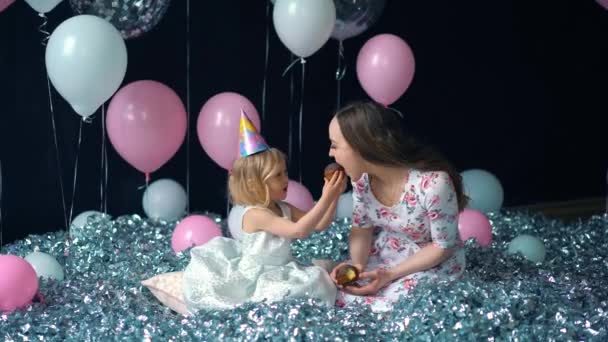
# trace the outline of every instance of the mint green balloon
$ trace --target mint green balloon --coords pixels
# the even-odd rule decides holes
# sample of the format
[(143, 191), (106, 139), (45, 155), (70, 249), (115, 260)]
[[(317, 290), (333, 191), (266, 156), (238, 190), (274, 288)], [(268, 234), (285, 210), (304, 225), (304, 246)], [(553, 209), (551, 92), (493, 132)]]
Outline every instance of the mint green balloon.
[(515, 254), (519, 253), (529, 260), (536, 263), (540, 263), (544, 261), (546, 253), (545, 247), (543, 243), (539, 238), (526, 234), (522, 234), (513, 239), (509, 244), (508, 249), (508, 254)]

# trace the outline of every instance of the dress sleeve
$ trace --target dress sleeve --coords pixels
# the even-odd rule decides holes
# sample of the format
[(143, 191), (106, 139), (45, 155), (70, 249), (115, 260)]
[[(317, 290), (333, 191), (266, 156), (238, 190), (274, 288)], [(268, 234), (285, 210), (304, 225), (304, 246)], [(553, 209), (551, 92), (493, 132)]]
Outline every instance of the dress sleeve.
[(369, 187), (365, 176), (363, 176), (357, 181), (352, 183), (353, 189), (353, 205), (352, 226), (360, 228), (372, 228), (372, 223), (369, 217), (368, 212), (370, 207), (368, 193)]
[(458, 218), (459, 212), (458, 207), (457, 196), (451, 179), (446, 172), (429, 172), (422, 175), (420, 187), (424, 195), (424, 200), (423, 204), (429, 219), (433, 244), (444, 249), (451, 248), (459, 244), (460, 240), (458, 230)]

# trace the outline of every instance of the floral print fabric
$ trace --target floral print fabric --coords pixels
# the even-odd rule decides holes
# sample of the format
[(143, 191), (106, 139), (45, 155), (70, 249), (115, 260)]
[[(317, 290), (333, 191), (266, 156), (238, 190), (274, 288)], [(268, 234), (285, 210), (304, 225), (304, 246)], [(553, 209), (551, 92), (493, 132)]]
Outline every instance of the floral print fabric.
[(422, 248), (431, 243), (441, 248), (455, 248), (455, 252), (448, 260), (426, 271), (412, 274), (393, 282), (382, 289), (374, 296), (360, 297), (340, 291), (336, 302), (338, 306), (365, 304), (371, 305), (373, 311), (386, 311), (391, 309), (393, 303), (402, 295), (413, 289), (421, 278), (430, 278), (430, 280), (457, 279), (465, 270), (465, 257), (458, 233), (458, 208), (457, 197), (451, 180), (446, 172), (423, 172), (416, 170), (410, 170), (406, 184), (401, 195), (399, 203), (391, 207), (387, 207), (378, 201), (371, 190), (369, 177), (366, 173), (357, 181), (353, 183), (353, 227), (374, 229), (374, 236), (366, 270), (381, 268), (388, 269), (401, 263), (418, 252)]

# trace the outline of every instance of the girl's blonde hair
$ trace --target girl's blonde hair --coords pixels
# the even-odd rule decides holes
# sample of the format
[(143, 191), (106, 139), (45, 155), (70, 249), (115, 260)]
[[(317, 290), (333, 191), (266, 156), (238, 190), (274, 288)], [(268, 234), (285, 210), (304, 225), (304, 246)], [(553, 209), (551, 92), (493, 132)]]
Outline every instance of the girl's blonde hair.
[(253, 155), (237, 159), (234, 163), (233, 168), (229, 177), (228, 187), (231, 203), (239, 205), (260, 205), (268, 207), (271, 201), (268, 187), (266, 181), (277, 172), (281, 162), (285, 162), (285, 156), (282, 152), (275, 148), (270, 149)]

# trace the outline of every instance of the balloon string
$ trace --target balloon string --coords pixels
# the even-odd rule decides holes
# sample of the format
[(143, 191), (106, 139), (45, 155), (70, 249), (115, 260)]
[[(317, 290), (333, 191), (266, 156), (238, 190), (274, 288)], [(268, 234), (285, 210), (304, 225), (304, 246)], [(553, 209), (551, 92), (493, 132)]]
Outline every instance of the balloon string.
[(46, 305), (47, 303), (44, 298), (42, 294), (39, 292), (38, 291), (37, 297), (38, 301), (43, 304)]
[(38, 16), (42, 19), (42, 23), (38, 27), (38, 31), (43, 34), (42, 43), (41, 41), (42, 46), (46, 46), (47, 43), (50, 37), (50, 33), (47, 29), (48, 21), (48, 19), (44, 13), (38, 13)]
[[(289, 66), (287, 67), (282, 76), (285, 76), (288, 71), (298, 62), (300, 62), (302, 66), (301, 89), (301, 96), (299, 109), (299, 113), (298, 140), (299, 145), (298, 163), (298, 169), (296, 170), (301, 183), (302, 177), (301, 171), (302, 161), (302, 153), (303, 147), (302, 134), (303, 112), (304, 86), (305, 65), (306, 61), (304, 58), (300, 57), (300, 58), (293, 59)], [(292, 158), (293, 152), (293, 127), (291, 115), (291, 111), (290, 109), (289, 136), (289, 149), (288, 164), (291, 165)], [(290, 104), (293, 99), (293, 72), (291, 75)], [(292, 53), (292, 59), (294, 56)]]
[(393, 107), (390, 107), (385, 105), (385, 108), (390, 110), (397, 114), (398, 115), (403, 119), (404, 119), (404, 116), (402, 112), (397, 109)]
[(101, 159), (100, 182), (100, 211), (105, 214), (107, 213), (107, 180), (108, 174), (107, 155), (106, 140), (105, 117), (105, 104), (103, 104), (101, 108), (102, 109), (101, 118), (101, 140), (102, 138), (101, 147)]
[[(62, 210), (64, 221), (64, 226), (68, 229), (70, 220), (68, 220), (66, 199), (63, 181), (63, 173), (61, 165), (61, 160), (58, 139), (57, 129), (55, 119), (55, 115), (52, 97), (51, 86), (50, 79), (46, 71), (47, 89), (52, 129), (55, 153), (56, 164), (61, 198)], [(38, 26), (38, 30), (42, 35), (41, 45), (45, 47), (51, 35), (47, 29), (48, 23), (48, 19), (44, 13), (39, 13), (38, 15), (42, 20), (42, 24)]]
[(58, 177), (59, 182), (62, 205), (64, 220), (65, 227), (67, 228), (69, 224), (67, 213), (67, 209), (63, 179), (63, 173), (61, 165), (61, 160), (59, 147), (58, 140), (57, 129), (55, 119), (55, 115), (52, 97), (50, 82), (49, 78), (47, 73), (47, 84), (51, 121), (53, 133), (53, 138), (55, 151), (55, 155)]
[(138, 191), (139, 190), (147, 189), (149, 185), (150, 179), (151, 181), (151, 177), (149, 172), (144, 172), (144, 179), (145, 183), (144, 184), (137, 187)]
[[(226, 201), (226, 217), (228, 217), (230, 212), (230, 196), (231, 195), (227, 194)], [(226, 183), (228, 183), (230, 175), (230, 172), (228, 172), (227, 175), (227, 179)]]
[[(289, 125), (288, 148), (288, 165), (291, 166), (292, 164), (294, 151), (293, 148), (293, 125), (294, 127), (293, 120), (294, 122), (293, 112), (292, 108), (294, 103), (295, 88), (294, 81), (294, 75), (292, 72), (290, 75), (290, 82), (289, 105)], [(295, 58), (295, 54), (291, 53), (290, 57), (292, 61), (298, 61)]]
[(191, 90), (190, 83), (190, 46), (191, 48), (190, 39), (190, 0), (187, 0), (186, 3), (186, 96), (187, 118), (187, 130), (186, 153), (186, 192), (187, 196), (186, 207), (186, 212), (190, 214), (190, 146), (191, 142), (190, 133), (191, 118), (190, 95)]
[(107, 204), (108, 198), (108, 178), (109, 172), (108, 151), (106, 143), (106, 134), (107, 134), (105, 126), (105, 121), (101, 121), (103, 122), (104, 138), (104, 161), (105, 159), (104, 166), (104, 202), (103, 213), (107, 215), (108, 208)]
[(2, 164), (0, 159), (0, 249), (3, 245), (3, 231), (2, 212), (2, 203), (3, 205), (2, 198), (2, 176), (3, 178), (2, 169)]
[[(79, 125), (79, 129), (78, 136), (76, 153), (75, 160), (73, 178), (73, 182), (72, 195), (69, 214), (69, 222), (72, 222), (73, 212), (75, 202), (75, 198), (77, 181), (78, 167), (79, 157), (82, 139), (82, 129), (84, 120), (80, 120)], [(69, 225), (68, 228), (68, 236), (71, 240), (71, 230)]]
[[(83, 119), (79, 121), (79, 128), (77, 146), (74, 168), (73, 179), (72, 197), (71, 200), (69, 216), (69, 222), (71, 223), (72, 219), (75, 200), (76, 188), (77, 182), (78, 164), (81, 144), (82, 138), (82, 129), (83, 125), (86, 121)], [(70, 249), (72, 236), (71, 235), (72, 233), (71, 224), (66, 227), (67, 233), (65, 244), (64, 252), (64, 256), (66, 256), (66, 269), (69, 269), (67, 265), (69, 261)], [(67, 273), (66, 276), (67, 279)]]
[(303, 115), (304, 103), (305, 67), (305, 60), (302, 58), (300, 59), (301, 63), (301, 93), (299, 115), (299, 143), (298, 166), (298, 174), (300, 183), (302, 183), (302, 170), (303, 148)]
[(270, 16), (271, 12), (270, 9), (271, 5), (269, 0), (266, 3), (266, 20), (265, 43), (265, 53), (264, 72), (263, 76), (262, 97), (262, 121), (265, 121), (266, 117), (266, 107), (267, 85), (267, 78), (269, 62), (269, 57), (270, 35)]
[(302, 63), (306, 62), (305, 61), (304, 58), (297, 58), (296, 60), (295, 58), (285, 70), (282, 75), (283, 78), (291, 68), (299, 61)]
[(341, 82), (345, 75), (347, 67), (347, 65), (342, 66), (342, 62), (344, 59), (344, 49), (343, 42), (341, 39), (339, 42), (338, 54), (338, 58), (336, 74), (335, 76), (337, 85), (337, 94), (336, 107), (338, 110), (341, 106)]
[[(337, 71), (336, 78), (341, 81), (344, 77), (347, 69), (347, 64), (343, 64), (341, 71), (339, 68)], [(338, 52), (339, 56), (339, 62), (343, 61), (345, 60), (344, 51), (344, 46), (343, 41), (339, 41), (339, 48)]]

